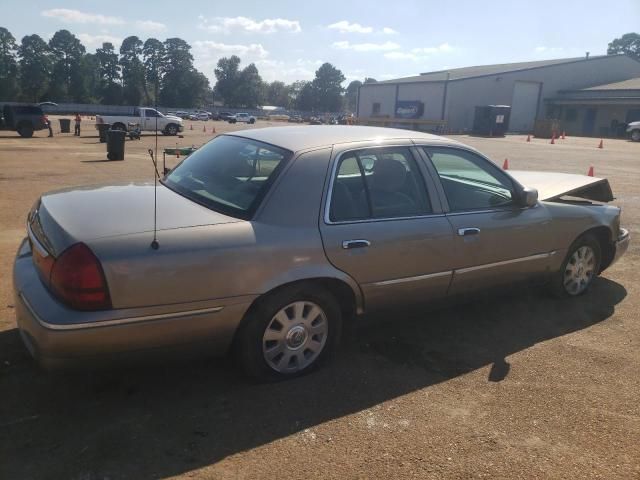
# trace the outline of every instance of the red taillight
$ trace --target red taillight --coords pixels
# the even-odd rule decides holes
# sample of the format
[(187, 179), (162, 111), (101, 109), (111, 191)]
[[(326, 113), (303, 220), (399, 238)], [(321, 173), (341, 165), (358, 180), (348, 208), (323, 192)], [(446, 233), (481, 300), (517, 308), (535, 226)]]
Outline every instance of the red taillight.
[(91, 250), (84, 243), (77, 243), (66, 250), (57, 258), (51, 270), (50, 281), (50, 286), (54, 293), (65, 303), (74, 309), (83, 310), (99, 310), (112, 308), (108, 289), (101, 265)]

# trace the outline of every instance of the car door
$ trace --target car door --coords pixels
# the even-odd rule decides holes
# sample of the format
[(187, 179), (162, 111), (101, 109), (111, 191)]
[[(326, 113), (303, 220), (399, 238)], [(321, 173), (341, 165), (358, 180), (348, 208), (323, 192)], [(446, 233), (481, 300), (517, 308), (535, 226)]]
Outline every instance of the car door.
[(158, 113), (154, 110), (150, 109), (146, 109), (141, 112), (145, 115), (143, 120), (144, 124), (142, 125), (144, 130), (155, 131), (156, 129), (156, 123), (158, 126), (158, 130), (162, 130), (162, 125), (160, 124), (159, 117)]
[(394, 304), (411, 303), (445, 296), (452, 276), (451, 226), (442, 211), (432, 180), (426, 177), (426, 170), (416, 159), (418, 152), (407, 144), (400, 146), (385, 146), (356, 149), (335, 153), (325, 203), (324, 217), (320, 223), (322, 239), (328, 259), (334, 266), (348, 274), (360, 284), (368, 310)]
[(439, 182), (437, 186), (441, 194), (447, 218), (454, 232), (452, 247), (455, 252), (454, 261), (450, 268), (454, 271), (449, 294), (465, 293), (492, 286), (501, 285), (529, 279), (547, 272), (551, 263), (553, 239), (549, 229), (551, 217), (544, 205), (539, 203), (532, 207), (523, 207), (518, 198), (520, 187), (504, 172), (487, 159), (469, 150), (463, 148), (438, 146), (421, 148), (428, 158), (428, 168)]

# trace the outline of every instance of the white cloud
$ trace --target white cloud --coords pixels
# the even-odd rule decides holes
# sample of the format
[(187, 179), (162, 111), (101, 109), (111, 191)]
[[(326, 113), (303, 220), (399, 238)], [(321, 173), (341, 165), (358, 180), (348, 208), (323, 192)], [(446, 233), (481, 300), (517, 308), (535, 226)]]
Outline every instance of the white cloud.
[(248, 33), (258, 33), (267, 34), (279, 32), (297, 33), (301, 32), (300, 21), (279, 18), (271, 19), (266, 19), (259, 21), (246, 17), (241, 16), (235, 17), (215, 17), (210, 21), (201, 15), (198, 17), (201, 23), (198, 27), (213, 33), (231, 33), (237, 31), (242, 31)]
[(107, 34), (98, 35), (94, 35), (86, 33), (82, 33), (77, 35), (78, 39), (83, 43), (83, 45), (89, 49), (101, 48), (103, 43), (108, 42), (112, 43), (117, 50), (122, 42), (121, 38), (112, 36)]
[(363, 26), (358, 23), (351, 23), (345, 20), (337, 22), (327, 26), (328, 29), (337, 30), (341, 33), (373, 33), (373, 27), (367, 27)]
[(434, 55), (451, 53), (456, 51), (457, 49), (447, 43), (444, 43), (435, 47), (426, 47), (414, 48), (407, 52), (397, 51), (388, 52), (384, 54), (385, 58), (392, 60), (424, 61), (429, 57)]
[(220, 57), (229, 55), (248, 56), (263, 59), (269, 56), (268, 51), (260, 44), (250, 44), (246, 45), (242, 44), (230, 44), (220, 43), (213, 41), (197, 41), (193, 43), (195, 56), (199, 55), (205, 58)]
[(162, 23), (149, 20), (139, 20), (135, 22), (135, 26), (139, 29), (146, 32), (162, 32), (167, 29), (166, 25)]
[(57, 8), (42, 11), (40, 15), (51, 18), (54, 18), (66, 23), (96, 24), (107, 25), (122, 25), (126, 23), (122, 18), (82, 12), (78, 10)]
[[(346, 20), (344, 20), (328, 25), (327, 28), (331, 30), (336, 30), (341, 33), (358, 33), (365, 34), (374, 33), (374, 27), (368, 26), (364, 26), (358, 23), (352, 23)], [(384, 27), (376, 33), (379, 33), (390, 35), (399, 33), (393, 29), (389, 27)]]
[(333, 48), (341, 50), (352, 50), (358, 52), (388, 51), (396, 50), (400, 49), (400, 45), (396, 43), (392, 42), (376, 43), (366, 43), (352, 44), (348, 41), (340, 41), (332, 43)]

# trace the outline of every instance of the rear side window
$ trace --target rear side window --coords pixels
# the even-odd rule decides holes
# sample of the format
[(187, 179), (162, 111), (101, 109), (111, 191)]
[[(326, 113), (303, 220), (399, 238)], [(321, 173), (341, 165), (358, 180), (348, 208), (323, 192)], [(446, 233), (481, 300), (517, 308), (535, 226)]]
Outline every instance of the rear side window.
[(30, 115), (43, 115), (43, 113), (40, 107), (34, 106), (17, 106), (13, 107), (15, 114)]
[(354, 220), (407, 217), (431, 213), (431, 207), (423, 180), (411, 153), (407, 147), (392, 147), (361, 150), (347, 153), (341, 158), (333, 184), (329, 216), (331, 221), (347, 221)]

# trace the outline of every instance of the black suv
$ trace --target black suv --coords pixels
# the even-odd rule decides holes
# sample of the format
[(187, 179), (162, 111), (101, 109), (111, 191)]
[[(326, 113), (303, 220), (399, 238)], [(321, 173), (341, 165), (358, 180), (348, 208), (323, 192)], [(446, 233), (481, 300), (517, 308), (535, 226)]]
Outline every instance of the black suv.
[(29, 138), (33, 136), (33, 131), (40, 130), (47, 128), (47, 123), (43, 111), (39, 106), (31, 105), (5, 105), (2, 111), (2, 116), (0, 119), (0, 130), (10, 130), (17, 131), (23, 138)]

